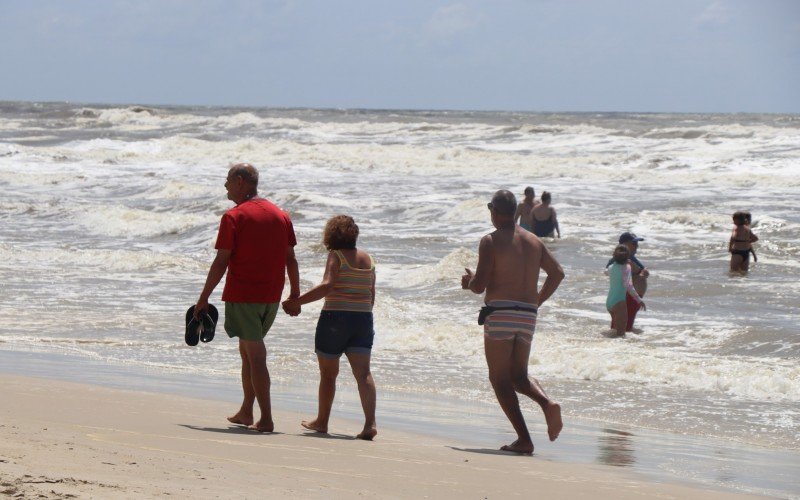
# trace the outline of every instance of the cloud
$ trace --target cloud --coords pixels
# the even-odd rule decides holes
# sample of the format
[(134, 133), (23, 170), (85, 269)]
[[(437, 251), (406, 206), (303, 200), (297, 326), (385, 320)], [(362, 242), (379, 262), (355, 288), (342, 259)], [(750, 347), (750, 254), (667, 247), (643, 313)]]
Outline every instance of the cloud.
[(424, 32), (427, 38), (440, 42), (447, 42), (463, 33), (469, 31), (479, 24), (480, 19), (480, 15), (465, 5), (461, 4), (454, 4), (442, 7), (435, 11), (425, 24), (424, 28)]
[(717, 0), (707, 6), (700, 15), (699, 15), (694, 19), (694, 23), (699, 26), (713, 27), (727, 24), (731, 18), (731, 13), (728, 7), (721, 1)]

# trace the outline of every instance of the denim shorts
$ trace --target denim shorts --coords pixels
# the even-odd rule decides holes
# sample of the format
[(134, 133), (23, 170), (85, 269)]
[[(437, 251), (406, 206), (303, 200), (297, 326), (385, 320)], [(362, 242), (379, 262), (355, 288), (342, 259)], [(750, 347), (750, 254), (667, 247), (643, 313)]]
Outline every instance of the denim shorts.
[(320, 356), (331, 358), (338, 358), (345, 352), (369, 354), (372, 348), (374, 335), (373, 322), (373, 314), (369, 312), (341, 311), (333, 311), (323, 310), (320, 314), (315, 335), (315, 351)]

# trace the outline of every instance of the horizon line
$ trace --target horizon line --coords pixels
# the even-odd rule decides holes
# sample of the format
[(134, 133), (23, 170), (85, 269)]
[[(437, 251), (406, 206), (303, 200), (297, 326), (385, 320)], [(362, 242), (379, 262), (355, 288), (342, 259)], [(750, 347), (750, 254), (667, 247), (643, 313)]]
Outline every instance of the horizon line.
[(631, 111), (609, 110), (561, 110), (499, 109), (417, 108), (354, 107), (321, 106), (317, 107), (311, 106), (265, 105), (215, 104), (177, 104), (145, 102), (128, 102), (120, 101), (94, 102), (75, 100), (14, 100), (0, 99), (0, 103), (57, 104), (92, 106), (125, 107), (139, 107), (208, 108), (259, 109), (290, 110), (341, 111), (396, 112), (426, 112), (449, 113), (501, 113), (546, 114), (643, 114), (706, 115), (800, 115), (800, 111), (795, 112), (791, 111), (782, 112), (772, 111)]

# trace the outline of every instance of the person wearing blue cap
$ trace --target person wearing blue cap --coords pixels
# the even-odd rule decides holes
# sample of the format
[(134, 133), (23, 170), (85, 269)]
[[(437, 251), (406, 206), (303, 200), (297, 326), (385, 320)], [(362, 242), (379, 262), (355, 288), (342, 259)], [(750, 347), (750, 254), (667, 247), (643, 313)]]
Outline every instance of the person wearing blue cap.
[[(633, 285), (640, 298), (643, 298), (647, 290), (647, 279), (649, 276), (649, 271), (641, 261), (636, 257), (639, 242), (645, 240), (630, 232), (624, 232), (619, 236), (618, 243), (627, 246), (629, 253), (629, 261), (631, 268)], [(633, 326), (636, 315), (640, 308), (640, 304), (632, 297), (629, 294), (626, 298), (627, 313), (628, 317), (625, 331), (629, 332), (633, 331)], [(607, 264), (607, 268), (613, 264), (614, 261), (612, 257)]]

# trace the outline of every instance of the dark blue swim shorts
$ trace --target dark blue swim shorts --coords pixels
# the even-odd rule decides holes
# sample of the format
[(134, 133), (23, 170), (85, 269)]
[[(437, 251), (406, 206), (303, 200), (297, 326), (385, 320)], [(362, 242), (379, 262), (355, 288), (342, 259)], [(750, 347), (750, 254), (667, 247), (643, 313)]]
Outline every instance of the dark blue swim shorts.
[(318, 355), (331, 358), (338, 358), (345, 352), (370, 354), (374, 337), (373, 320), (372, 312), (336, 311), (323, 310), (320, 314), (315, 335), (315, 350)]

